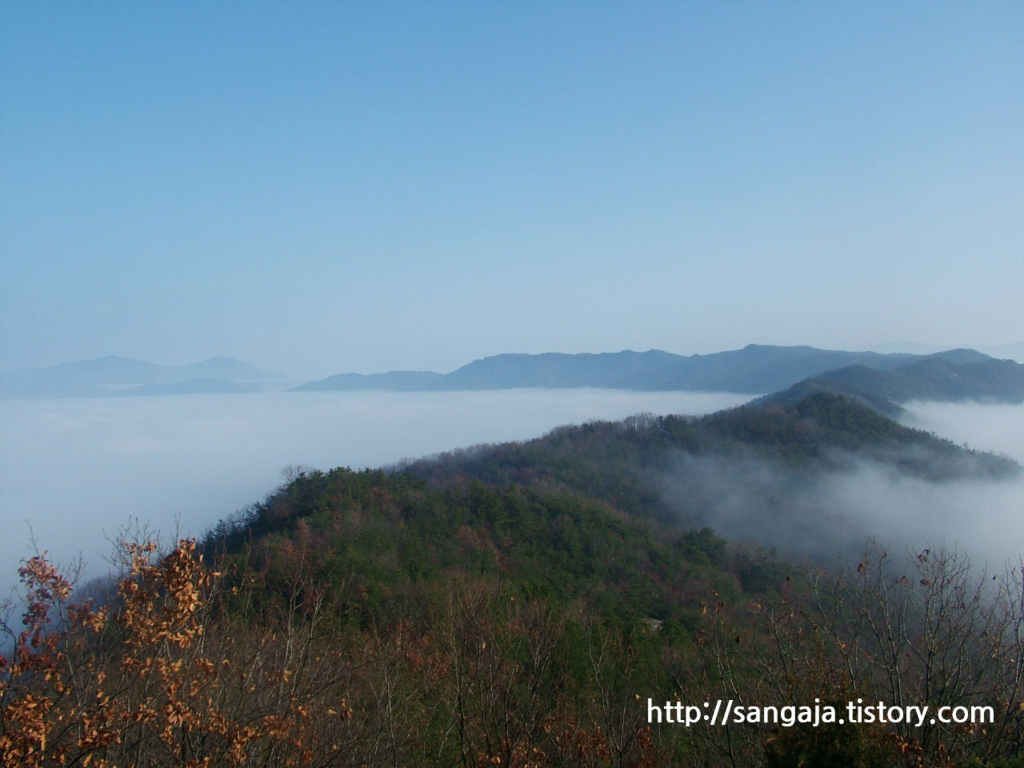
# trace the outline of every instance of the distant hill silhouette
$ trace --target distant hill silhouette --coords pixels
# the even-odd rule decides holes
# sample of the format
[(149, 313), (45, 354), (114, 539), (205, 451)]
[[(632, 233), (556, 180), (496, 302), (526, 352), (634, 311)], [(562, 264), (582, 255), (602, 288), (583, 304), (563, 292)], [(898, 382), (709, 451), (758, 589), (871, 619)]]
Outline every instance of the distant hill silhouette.
[(192, 394), (240, 394), (256, 392), (261, 389), (257, 383), (243, 383), (210, 378), (194, 378), (185, 381), (143, 385), (121, 389), (106, 393), (106, 397), (183, 395)]
[(978, 363), (992, 359), (974, 350), (953, 350), (929, 356), (826, 350), (803, 346), (786, 347), (762, 345), (749, 345), (743, 349), (704, 355), (681, 356), (658, 350), (594, 354), (502, 354), (474, 361), (448, 374), (424, 372), (396, 372), (372, 375), (342, 374), (302, 385), (301, 391), (324, 391), (360, 389), (457, 391), (520, 388), (563, 388), (586, 387), (656, 391), (723, 391), (755, 394), (785, 389), (803, 380), (836, 369), (857, 365), (878, 371), (887, 371), (927, 359), (942, 360), (954, 363)]
[[(285, 378), (282, 374), (264, 371), (250, 364), (228, 357), (214, 357), (198, 363), (184, 366), (168, 366), (116, 356), (108, 356), (91, 360), (62, 364), (48, 368), (23, 369), (0, 375), (0, 398), (26, 398), (94, 397), (110, 394), (127, 388), (174, 384), (199, 379), (227, 382), (254, 382), (280, 380)], [(221, 391), (235, 391), (222, 385)], [(214, 385), (207, 384), (207, 389), (215, 389)], [(153, 394), (159, 393), (157, 388), (148, 393)]]
[(248, 363), (230, 357), (216, 356), (195, 364), (171, 368), (183, 377), (194, 378), (208, 378), (239, 382), (283, 380), (287, 377), (281, 373), (264, 371)]
[[(424, 371), (394, 371), (377, 374), (342, 373), (298, 386), (292, 391), (451, 391), (586, 387), (643, 391), (696, 391), (768, 393), (771, 403), (792, 403), (817, 392), (842, 394), (887, 415), (899, 414), (899, 403), (914, 399), (1024, 401), (1024, 366), (1009, 360), (997, 360), (972, 349), (955, 349), (928, 355), (827, 350), (804, 346), (751, 345), (742, 349), (704, 355), (682, 356), (658, 350), (592, 354), (501, 354), (474, 361), (447, 374)], [(98, 359), (0, 374), (0, 398), (92, 397), (113, 395), (230, 394), (258, 390), (253, 384), (285, 379), (282, 374), (267, 372), (233, 358), (217, 357), (187, 366), (168, 366), (113, 356)]]
[(824, 392), (844, 395), (887, 415), (897, 415), (901, 409), (898, 404), (914, 400), (958, 401), (973, 400), (1012, 403), (1024, 403), (1024, 366), (1009, 360), (985, 359), (977, 362), (967, 351), (956, 350), (962, 354), (944, 353), (929, 356), (890, 371), (875, 370), (863, 365), (848, 366), (804, 380), (785, 390), (762, 398), (765, 403), (788, 404), (799, 402), (810, 394)]
[(316, 382), (311, 382), (297, 387), (292, 391), (343, 391), (366, 390), (405, 391), (416, 391), (429, 390), (440, 380), (444, 378), (442, 374), (425, 371), (393, 371), (387, 373), (366, 375), (354, 373), (338, 374)]
[(477, 360), (444, 376), (435, 388), (447, 390), (473, 390), (527, 387), (562, 388), (588, 387), (609, 388), (642, 388), (639, 384), (649, 380), (659, 372), (686, 358), (658, 350), (642, 352), (624, 351), (616, 353), (584, 354), (547, 353), (534, 355), (522, 354), (502, 354)]
[[(867, 348), (871, 351), (883, 353), (893, 353), (898, 352), (928, 355), (942, 351), (944, 347), (912, 341), (878, 344)], [(1024, 363), (1024, 342), (1017, 342), (1008, 344), (994, 345), (976, 345), (971, 348), (997, 359), (1011, 359), (1015, 361)]]

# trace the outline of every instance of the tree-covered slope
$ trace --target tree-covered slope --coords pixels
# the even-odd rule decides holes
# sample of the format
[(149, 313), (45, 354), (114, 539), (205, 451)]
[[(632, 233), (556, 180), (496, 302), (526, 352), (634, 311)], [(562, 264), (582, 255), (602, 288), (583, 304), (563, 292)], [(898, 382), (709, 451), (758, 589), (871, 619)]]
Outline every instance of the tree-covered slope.
[[(801, 479), (843, 470), (850, 459), (883, 463), (893, 471), (936, 480), (949, 473), (997, 476), (1019, 470), (1012, 462), (971, 452), (903, 426), (847, 399), (819, 393), (791, 406), (749, 406), (698, 418), (646, 416), (560, 428), (536, 440), (451, 453), (389, 470), (301, 471), (264, 501), (218, 524), (199, 547), (187, 539), (163, 556), (149, 543), (120, 542), (121, 578), (106, 604), (70, 605), (71, 585), (40, 555), (21, 568), (28, 602), (23, 633), (0, 610), (0, 631), (15, 651), (0, 664), (0, 763), (18, 765), (394, 766), (482, 766), (614, 768), (668, 765), (777, 767), (784, 766), (1014, 765), (1024, 733), (1018, 669), (1024, 642), (1020, 578), (973, 574), (958, 554), (924, 549), (901, 568), (888, 565), (884, 551), (870, 552), (844, 573), (800, 569), (731, 543), (671, 512), (656, 488), (666, 476), (686, 471), (686, 458), (750, 458)], [(800, 706), (837, 707), (857, 699), (938, 707), (987, 706), (994, 714), (983, 729), (950, 724), (811, 723), (794, 715)], [(772, 709), (776, 719), (711, 725), (700, 719), (720, 699)], [(695, 718), (687, 727), (674, 718), (676, 702)]]
[(415, 596), (460, 575), (504, 580), (521, 596), (565, 601), (580, 600), (603, 616), (637, 620), (646, 616), (686, 624), (695, 621), (687, 596), (710, 585), (733, 596), (741, 589), (762, 590), (780, 584), (781, 570), (759, 556), (729, 551), (725, 542), (708, 530), (688, 531), (658, 527), (622, 515), (594, 501), (567, 494), (545, 493), (517, 486), (498, 488), (476, 481), (456, 482), (437, 490), (410, 474), (337, 469), (303, 473), (268, 499), (219, 524), (205, 537), (205, 550), (217, 553), (222, 567), (241, 560), (263, 562), (267, 600), (280, 593), (301, 559), (317, 583), (334, 583), (352, 597), (350, 607), (367, 620), (396, 619), (399, 613), (418, 613)]
[(578, 426), (558, 428), (545, 436), (531, 441), (477, 447), (471, 450), (452, 452), (408, 463), (406, 468), (436, 484), (444, 484), (462, 475), (500, 486), (511, 483), (544, 488), (563, 488), (610, 502), (635, 514), (669, 515), (660, 496), (661, 476), (678, 474), (680, 456), (754, 458), (780, 470), (815, 473), (841, 470), (858, 461), (875, 461), (909, 475), (935, 481), (973, 476), (1004, 477), (1020, 471), (1012, 460), (966, 449), (924, 431), (908, 428), (844, 396), (820, 392), (791, 405), (747, 405), (700, 417), (670, 416), (640, 416), (620, 422), (592, 422)]
[[(615, 615), (622, 612), (683, 620), (673, 606), (699, 580), (752, 586), (741, 565), (727, 557), (725, 543), (708, 531), (699, 534), (704, 493), (695, 487), (688, 459), (716, 459), (735, 472), (723, 482), (738, 483), (754, 461), (793, 484), (847, 469), (855, 462), (872, 461), (897, 472), (935, 482), (966, 476), (1000, 477), (1020, 470), (1012, 461), (965, 449), (921, 431), (907, 428), (845, 398), (818, 393), (793, 406), (744, 406), (699, 418), (639, 416), (619, 422), (595, 422), (557, 429), (538, 439), (441, 454), (382, 471), (308, 471), (263, 502), (220, 524), (208, 537), (207, 548), (237, 553), (252, 547), (269, 562), (286, 562), (299, 550), (312, 557), (322, 578), (342, 578), (359, 587), (365, 604), (381, 610), (390, 596), (411, 594), (414, 584), (442, 580), (452, 572), (508, 578), (525, 595), (553, 595), (562, 600), (584, 599)], [(690, 492), (682, 501), (665, 493), (668, 484), (690, 483)]]

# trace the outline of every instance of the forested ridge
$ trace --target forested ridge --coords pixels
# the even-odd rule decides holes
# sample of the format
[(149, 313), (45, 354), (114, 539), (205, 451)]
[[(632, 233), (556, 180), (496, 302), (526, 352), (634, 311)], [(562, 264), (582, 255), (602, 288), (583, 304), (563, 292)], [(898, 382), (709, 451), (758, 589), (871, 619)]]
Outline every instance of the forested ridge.
[[(1020, 571), (987, 575), (972, 571), (962, 556), (939, 549), (905, 557), (872, 548), (845, 568), (823, 570), (724, 540), (709, 528), (694, 528), (657, 482), (678, 468), (679, 455), (749, 456), (796, 473), (831, 473), (865, 457), (931, 483), (953, 476), (1007, 477), (1021, 471), (1011, 460), (971, 451), (896, 423), (843, 397), (819, 394), (792, 405), (749, 406), (699, 418), (646, 416), (560, 428), (537, 440), (468, 449), (377, 470), (298, 470), (277, 492), (215, 525), (199, 542), (181, 541), (163, 549), (141, 540), (119, 544), (120, 574), (99, 604), (80, 605), (65, 577), (39, 556), (21, 569), (29, 601), (23, 630), (12, 613), (4, 624), (14, 650), (0, 662), (0, 758), (8, 765), (689, 766), (1017, 766), (1024, 739), (1024, 585)], [(738, 704), (781, 707), (821, 702), (841, 706), (857, 697), (894, 704), (992, 706), (995, 722), (978, 725), (684, 725), (648, 723), (648, 701), (691, 704), (728, 698)]]
[(760, 404), (743, 406), (700, 417), (639, 415), (620, 422), (591, 422), (577, 426), (561, 427), (540, 438), (523, 442), (476, 446), (397, 465), (439, 486), (465, 475), (496, 486), (515, 484), (551, 490), (565, 490), (606, 502), (638, 518), (678, 519), (678, 504), (669, 504), (659, 489), (659, 477), (679, 474), (679, 456), (739, 458), (754, 458), (777, 470), (811, 474), (842, 470), (857, 462), (875, 461), (914, 477), (937, 481), (968, 477), (1004, 478), (1020, 473), (1020, 466), (1007, 457), (971, 450), (929, 433), (904, 426), (839, 394), (816, 393), (793, 405)]

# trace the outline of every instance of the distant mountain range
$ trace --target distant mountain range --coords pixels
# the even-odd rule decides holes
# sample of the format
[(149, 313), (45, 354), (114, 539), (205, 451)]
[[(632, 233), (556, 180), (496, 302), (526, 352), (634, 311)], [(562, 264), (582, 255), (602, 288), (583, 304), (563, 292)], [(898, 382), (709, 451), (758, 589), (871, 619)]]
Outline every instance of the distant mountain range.
[(789, 386), (804, 378), (847, 365), (864, 364), (877, 368), (893, 368), (917, 359), (915, 355), (821, 350), (809, 347), (785, 347), (750, 345), (742, 349), (706, 355), (682, 356), (658, 350), (592, 354), (502, 354), (477, 360), (445, 375), (428, 372), (396, 372), (366, 376), (342, 374), (302, 385), (299, 391), (322, 391), (366, 389), (483, 390), (514, 388), (563, 388), (586, 387), (645, 390), (722, 391), (748, 393), (770, 392)]
[[(742, 349), (706, 355), (681, 356), (658, 350), (596, 354), (504, 354), (477, 360), (448, 374), (419, 371), (399, 371), (375, 375), (341, 374), (297, 387), (296, 391), (347, 391), (356, 390), (417, 391), (489, 390), (522, 387), (566, 388), (585, 387), (655, 391), (721, 391), (747, 393), (779, 392), (778, 402), (795, 402), (794, 397), (820, 391), (853, 396), (860, 402), (886, 413), (899, 412), (896, 403), (912, 399), (952, 399), (987, 398), (1015, 402), (1024, 401), (1024, 366), (1010, 361), (999, 361), (972, 349), (955, 349), (928, 355), (824, 350), (805, 346), (790, 347), (750, 345)], [(787, 397), (783, 392), (795, 388)]]
[[(927, 355), (827, 350), (804, 346), (749, 345), (742, 349), (704, 355), (682, 356), (659, 350), (594, 354), (502, 354), (477, 360), (446, 374), (427, 371), (394, 371), (376, 374), (343, 373), (296, 387), (292, 391), (449, 391), (587, 387), (647, 391), (689, 391), (767, 393), (762, 401), (789, 405), (817, 392), (844, 395), (887, 415), (899, 414), (899, 404), (911, 400), (989, 400), (1001, 402), (1024, 402), (1024, 366), (1011, 360), (999, 360), (972, 349), (947, 350)], [(117, 396), (156, 396), (180, 394), (234, 394), (258, 391), (286, 378), (281, 374), (267, 372), (233, 358), (217, 357), (189, 366), (164, 366), (117, 356), (41, 369), (26, 369), (0, 375), (0, 398), (39, 398)]]
[(240, 394), (260, 391), (260, 384), (253, 382), (235, 382), (222, 379), (204, 378), (193, 378), (184, 381), (142, 385), (113, 391), (106, 394), (107, 397), (135, 396), (152, 396), (198, 394)]
[(156, 395), (194, 393), (218, 393), (254, 391), (259, 383), (285, 380), (284, 374), (264, 371), (250, 364), (228, 357), (213, 357), (198, 363), (182, 366), (167, 366), (115, 356), (110, 356), (92, 360), (62, 364), (49, 368), (22, 369), (0, 375), (0, 398), (9, 399), (87, 397), (118, 395)]
[[(867, 349), (871, 351), (883, 353), (895, 353), (899, 352), (926, 355), (942, 351), (947, 348), (936, 345), (910, 341), (904, 342), (888, 343), (873, 345)], [(973, 346), (972, 348), (992, 357), (1000, 359), (1011, 359), (1015, 361), (1024, 363), (1024, 341), (1010, 344)]]
[(364, 375), (356, 373), (346, 373), (334, 375), (324, 379), (307, 383), (293, 389), (292, 391), (347, 391), (370, 390), (393, 391), (425, 391), (439, 388), (439, 383), (445, 379), (445, 375), (427, 371), (393, 371), (385, 373)]

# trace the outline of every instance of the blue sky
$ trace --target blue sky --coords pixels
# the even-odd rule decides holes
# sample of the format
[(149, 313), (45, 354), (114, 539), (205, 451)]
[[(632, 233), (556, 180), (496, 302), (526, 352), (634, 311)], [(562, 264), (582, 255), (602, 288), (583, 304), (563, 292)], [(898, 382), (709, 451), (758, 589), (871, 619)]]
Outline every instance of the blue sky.
[(1009, 3), (185, 3), (5, 4), (0, 8), (0, 370), (115, 354), (180, 364), (223, 353), (302, 377), (403, 368), (450, 370), (476, 357), (502, 352), (579, 351), (661, 348), (680, 353), (707, 352), (758, 342), (852, 348), (911, 339), (945, 346), (1024, 341), (1024, 5)]

